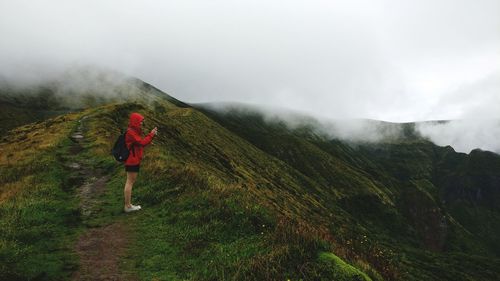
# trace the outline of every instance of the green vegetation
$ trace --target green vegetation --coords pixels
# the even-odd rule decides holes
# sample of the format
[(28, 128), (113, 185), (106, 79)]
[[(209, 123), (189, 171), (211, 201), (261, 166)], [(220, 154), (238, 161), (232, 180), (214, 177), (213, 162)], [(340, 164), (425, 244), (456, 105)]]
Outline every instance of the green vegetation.
[[(128, 224), (132, 237), (120, 269), (132, 272), (142, 280), (464, 280), (496, 280), (500, 270), (499, 210), (500, 155), (477, 150), (469, 155), (456, 153), (450, 147), (439, 147), (415, 136), (412, 124), (404, 124), (404, 138), (376, 144), (350, 144), (319, 135), (307, 126), (291, 129), (281, 122), (266, 121), (257, 113), (231, 111), (224, 113), (187, 105), (161, 93), (145, 83), (136, 97), (121, 102), (98, 100), (86, 110), (75, 114), (69, 114), (12, 129), (0, 143), (0, 227), (0, 279), (67, 279), (78, 265), (73, 248), (76, 238), (89, 227), (99, 227), (118, 221)], [(147, 149), (133, 193), (133, 199), (144, 209), (134, 214), (122, 214), (122, 192), (125, 179), (124, 168), (110, 157), (109, 151), (121, 128), (126, 127), (128, 116), (133, 110), (144, 114), (147, 128), (159, 127), (159, 134)], [(74, 158), (110, 178), (99, 198), (94, 217), (83, 218), (79, 210), (75, 188), (80, 184), (63, 164)], [(69, 136), (82, 116), (88, 116), (85, 120), (86, 141), (78, 155), (71, 156)]]
[[(351, 265), (347, 264), (341, 259), (335, 255), (331, 253), (320, 253), (319, 260), (323, 263), (327, 264), (329, 266), (324, 266), (327, 270), (323, 276), (331, 276), (334, 280), (345, 281), (357, 280), (362, 281), (372, 281), (367, 275)], [(325, 278), (326, 280), (330, 280), (330, 278)]]
[[(58, 157), (66, 148), (69, 141), (64, 134), (69, 132), (75, 116), (68, 115), (38, 124), (21, 127), (11, 132), (0, 145), (0, 249), (0, 279), (5, 280), (57, 280), (68, 276), (77, 265), (76, 261), (70, 246), (78, 229), (79, 221), (78, 202), (72, 191), (68, 189), (68, 174), (62, 166)], [(40, 134), (51, 124), (46, 134)]]

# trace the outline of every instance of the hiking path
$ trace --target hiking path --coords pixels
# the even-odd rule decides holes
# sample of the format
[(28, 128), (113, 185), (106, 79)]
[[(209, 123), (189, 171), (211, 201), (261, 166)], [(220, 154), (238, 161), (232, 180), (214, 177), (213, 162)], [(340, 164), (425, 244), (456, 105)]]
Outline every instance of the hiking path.
[(95, 219), (102, 215), (101, 210), (102, 197), (106, 190), (110, 176), (101, 169), (94, 167), (83, 157), (79, 157), (85, 151), (88, 141), (85, 136), (86, 126), (86, 120), (93, 117), (87, 115), (79, 119), (77, 126), (70, 136), (71, 142), (67, 155), (62, 156), (63, 164), (70, 173), (70, 181), (75, 183), (75, 194), (78, 198), (81, 220), (84, 230), (77, 240), (73, 250), (78, 254), (79, 264), (78, 268), (72, 275), (70, 280), (110, 280), (131, 281), (139, 279), (122, 270), (126, 265), (126, 256), (130, 239), (131, 228), (124, 216), (105, 218), (105, 223), (93, 223)]

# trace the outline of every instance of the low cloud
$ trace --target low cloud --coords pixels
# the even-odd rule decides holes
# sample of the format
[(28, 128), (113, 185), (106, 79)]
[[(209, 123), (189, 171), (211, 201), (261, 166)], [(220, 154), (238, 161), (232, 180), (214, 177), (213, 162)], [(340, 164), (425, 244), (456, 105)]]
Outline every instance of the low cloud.
[(418, 122), (413, 124), (405, 123), (395, 123), (365, 119), (332, 119), (324, 117), (315, 117), (305, 112), (290, 110), (285, 108), (269, 107), (239, 103), (220, 103), (198, 104), (223, 114), (260, 114), (265, 122), (272, 124), (280, 123), (284, 124), (291, 130), (306, 128), (312, 129), (315, 134), (331, 139), (338, 139), (353, 144), (365, 144), (387, 142), (395, 142), (409, 138), (424, 138), (440, 146), (452, 146), (456, 151), (467, 153), (476, 148), (500, 153), (500, 119), (484, 119), (472, 118), (465, 120), (434, 121)]
[(442, 146), (450, 145), (457, 151), (467, 153), (474, 149), (478, 148), (483, 150), (487, 150), (500, 153), (500, 119), (493, 120), (491, 119), (471, 119), (469, 120), (458, 120), (443, 122), (429, 122), (417, 124), (417, 129), (422, 136), (427, 138), (436, 144)]
[(19, 76), (12, 79), (11, 77), (0, 80), (0, 99), (22, 103), (27, 102), (33, 104), (32, 97), (40, 101), (33, 103), (58, 108), (81, 108), (91, 106), (95, 106), (107, 102), (120, 102), (125, 100), (130, 101), (140, 97), (142, 102), (154, 100), (154, 95), (148, 95), (147, 92), (153, 90), (145, 88), (142, 81), (113, 70), (91, 66), (75, 66), (69, 68), (56, 70), (46, 73), (41, 76), (33, 72), (30, 77), (24, 76)]
[(339, 120), (321, 121), (318, 127), (319, 130), (327, 134), (329, 137), (356, 143), (364, 143), (389, 142), (399, 140), (403, 137), (403, 129), (402, 124), (392, 123), (373, 120), (361, 119), (347, 119), (345, 120)]
[(416, 128), (420, 134), (438, 145), (451, 145), (456, 151), (468, 153), (472, 150), (477, 148), (500, 153), (500, 97), (499, 93), (500, 85), (500, 72), (496, 72), (486, 77), (473, 83), (466, 84), (456, 90), (444, 95), (434, 107), (433, 111), (438, 115), (439, 112), (453, 112), (457, 119), (446, 122), (431, 122), (419, 123)]
[[(500, 79), (496, 74), (481, 81), (466, 86), (446, 96), (436, 107), (447, 107), (450, 111), (462, 109), (460, 101), (468, 102), (470, 110), (457, 112), (459, 116), (465, 116), (469, 118), (442, 122), (417, 122), (415, 127), (416, 137), (421, 136), (441, 146), (451, 145), (456, 151), (468, 153), (472, 150), (478, 148), (500, 153), (500, 144), (498, 140), (500, 136), (500, 118), (496, 118), (500, 109), (500, 98), (496, 93)], [(60, 107), (73, 108), (78, 108), (95, 105), (104, 102), (126, 100), (139, 96), (143, 98), (151, 97), (144, 88), (142, 81), (135, 79), (113, 70), (93, 67), (75, 66), (64, 70), (53, 71), (49, 74), (45, 74), (44, 79), (38, 79), (34, 76), (24, 81), (19, 81), (11, 79), (0, 81), (0, 87), (10, 95), (38, 95), (48, 88), (58, 101)], [(337, 139), (352, 143), (368, 143), (396, 141), (404, 137), (403, 123), (395, 123), (366, 119), (353, 119), (345, 118), (334, 119), (323, 116), (313, 115), (306, 111), (292, 110), (288, 108), (269, 105), (220, 102), (203, 105), (224, 113), (235, 111), (242, 113), (259, 112), (266, 122), (282, 122), (290, 128), (295, 129), (306, 126), (313, 129), (316, 134), (333, 139)], [(479, 93), (478, 98), (467, 93)]]
[(292, 130), (307, 128), (317, 135), (330, 139), (336, 139), (355, 144), (396, 141), (403, 137), (403, 124), (399, 123), (394, 123), (365, 119), (335, 119), (313, 116), (306, 112), (277, 107), (263, 106), (240, 103), (222, 103), (217, 103), (197, 104), (200, 106), (211, 109), (223, 114), (240, 114), (244, 115), (253, 114), (258, 114), (263, 118), (264, 122), (271, 124), (282, 123)]

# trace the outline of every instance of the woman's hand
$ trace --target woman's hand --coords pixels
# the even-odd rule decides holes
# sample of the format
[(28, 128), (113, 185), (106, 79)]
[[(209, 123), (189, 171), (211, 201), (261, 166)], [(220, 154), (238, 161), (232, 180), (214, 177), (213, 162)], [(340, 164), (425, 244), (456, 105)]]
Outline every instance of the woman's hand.
[(157, 130), (158, 130), (156, 126), (153, 130), (152, 128), (151, 134), (152, 133), (155, 135), (157, 135)]

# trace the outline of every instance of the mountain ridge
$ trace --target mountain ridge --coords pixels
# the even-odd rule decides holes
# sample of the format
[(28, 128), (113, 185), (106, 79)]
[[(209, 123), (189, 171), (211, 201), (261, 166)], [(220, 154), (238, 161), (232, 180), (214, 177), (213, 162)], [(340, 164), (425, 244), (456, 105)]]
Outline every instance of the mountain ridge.
[[(352, 143), (317, 133), (311, 126), (290, 127), (279, 120), (270, 120), (255, 112), (219, 112), (199, 105), (183, 103), (146, 83), (136, 89), (137, 95), (102, 101), (60, 116), (11, 128), (0, 143), (0, 199), (1, 224), (9, 230), (0, 236), (1, 245), (14, 245), (34, 257), (49, 256), (55, 266), (51, 268), (42, 263), (28, 272), (21, 253), (9, 257), (11, 268), (0, 267), (0, 276), (13, 276), (18, 279), (30, 279), (34, 277), (61, 279), (78, 265), (69, 250), (53, 245), (54, 253), (50, 254), (33, 239), (29, 227), (11, 225), (15, 220), (31, 221), (29, 182), (46, 173), (36, 162), (39, 157), (51, 165), (54, 175), (66, 175), (65, 169), (52, 155), (63, 154), (68, 145), (67, 138), (78, 119), (86, 115), (88, 142), (80, 157), (91, 166), (106, 171), (110, 177), (99, 213), (87, 223), (104, 226), (118, 219), (127, 219), (120, 213), (123, 170), (109, 156), (110, 147), (132, 111), (142, 112), (149, 126), (158, 126), (159, 135), (148, 149), (134, 195), (145, 207), (145, 211), (129, 218), (132, 231), (137, 234), (125, 258), (137, 265), (131, 269), (142, 279), (180, 279), (207, 280), (221, 279), (270, 280), (294, 279), (313, 280), (421, 280), (466, 280), (471, 279), (494, 280), (500, 271), (499, 211), (500, 156), (491, 152), (476, 150), (468, 154), (455, 152), (451, 147), (440, 147), (424, 139), (412, 139), (411, 125), (403, 141)], [(72, 222), (81, 217), (79, 206), (60, 202), (66, 211), (63, 216), (56, 209), (45, 215), (60, 231), (49, 234), (56, 241), (72, 241), (84, 227), (77, 220), (72, 224), (58, 222), (54, 217), (61, 216)], [(32, 183), (33, 188), (45, 190), (44, 200), (51, 202), (71, 198), (78, 186), (54, 176), (52, 186)], [(47, 224), (36, 220), (34, 230), (46, 233)], [(10, 247), (1, 246), (0, 257), (8, 257)], [(54, 131), (52, 137), (44, 141), (45, 130)], [(61, 195), (54, 187), (66, 189)]]

